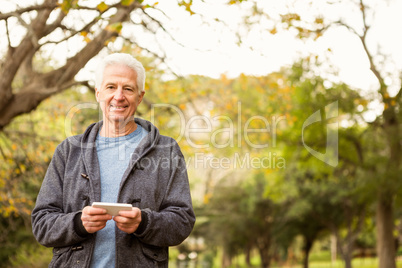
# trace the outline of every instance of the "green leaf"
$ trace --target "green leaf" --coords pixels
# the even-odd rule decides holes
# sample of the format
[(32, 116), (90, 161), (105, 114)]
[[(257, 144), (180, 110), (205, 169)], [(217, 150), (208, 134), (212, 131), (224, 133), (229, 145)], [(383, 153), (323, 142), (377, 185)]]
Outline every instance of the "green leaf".
[(78, 0), (63, 0), (63, 2), (59, 4), (62, 11), (67, 14), (71, 8), (75, 8), (79, 7), (78, 2)]
[(135, 0), (122, 0), (121, 3), (123, 6), (127, 6), (131, 5), (134, 1)]
[(71, 2), (67, 0), (64, 0), (60, 5), (61, 10), (65, 13), (67, 14), (69, 11), (71, 7)]
[(160, 2), (155, 2), (155, 3), (151, 5), (149, 4), (148, 4), (142, 7), (145, 9), (146, 8), (155, 8), (159, 3)]
[(107, 26), (107, 30), (118, 33), (120, 33), (122, 28), (123, 27), (121, 22), (117, 22)]

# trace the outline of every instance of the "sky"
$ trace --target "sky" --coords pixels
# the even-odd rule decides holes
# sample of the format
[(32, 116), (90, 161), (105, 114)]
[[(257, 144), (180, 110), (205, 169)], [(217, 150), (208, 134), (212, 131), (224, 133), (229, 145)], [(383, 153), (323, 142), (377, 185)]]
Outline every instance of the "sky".
[[(224, 74), (230, 77), (235, 77), (242, 73), (249, 75), (265, 75), (278, 70), (282, 67), (288, 67), (302, 56), (306, 56), (312, 53), (319, 56), (320, 61), (324, 62), (322, 70), (325, 74), (325, 66), (332, 74), (326, 76), (335, 82), (344, 82), (368, 95), (378, 90), (378, 83), (370, 68), (369, 62), (359, 38), (344, 27), (336, 27), (330, 30), (322, 37), (315, 41), (304, 41), (294, 38), (294, 34), (288, 31), (279, 31), (274, 35), (268, 33), (267, 29), (273, 28), (268, 20), (260, 20), (250, 29), (245, 30), (242, 26), (244, 16), (248, 14), (252, 7), (249, 3), (229, 7), (219, 0), (207, 1), (193, 7), (194, 11), (203, 15), (190, 15), (175, 5), (171, 5), (171, 1), (162, 1), (157, 5), (174, 19), (166, 22), (166, 29), (172, 29), (176, 37), (184, 46), (180, 46), (170, 40), (159, 37), (168, 57), (169, 64), (175, 72), (181, 75), (196, 74), (217, 77)], [(396, 0), (370, 1), (373, 6), (367, 12), (367, 16), (370, 27), (367, 37), (368, 48), (374, 56), (379, 51), (388, 57), (381, 68), (389, 73), (385, 80), (389, 87), (391, 97), (401, 88), (402, 62), (402, 17), (399, 13), (402, 9), (402, 1)], [(313, 18), (319, 13), (327, 20), (336, 21), (340, 19), (353, 27), (360, 35), (363, 29), (361, 13), (351, 0), (340, 0), (342, 4), (324, 4), (322, 0), (315, 1), (272, 0), (268, 1), (257, 1), (258, 6), (273, 19), (280, 20), (279, 14), (294, 12), (299, 14), (305, 19)], [(369, 105), (369, 111), (363, 115), (368, 122), (375, 120), (377, 116), (382, 114), (383, 107), (380, 101), (374, 100)], [(211, 23), (212, 27), (202, 22), (218, 18), (226, 23)], [(236, 44), (236, 32), (242, 33), (243, 40), (241, 45)]]
[[(226, 1), (207, 1), (203, 4), (194, 6), (194, 10), (201, 13), (204, 17), (196, 15), (191, 16), (185, 12), (180, 12), (182, 8), (172, 5), (170, 1), (162, 1), (157, 5), (175, 19), (167, 22), (167, 28), (175, 29), (175, 36), (185, 47), (180, 46), (171, 41), (160, 37), (172, 68), (181, 75), (198, 74), (217, 77), (223, 73), (231, 77), (237, 76), (241, 73), (253, 75), (265, 75), (282, 67), (291, 65), (301, 55), (305, 55), (311, 52), (326, 58), (339, 69), (338, 78), (343, 81), (355, 87), (369, 90), (376, 86), (376, 81), (369, 69), (369, 63), (359, 39), (344, 28), (338, 28), (330, 31), (316, 42), (304, 42), (295, 39), (291, 32), (284, 32), (273, 35), (263, 31), (271, 26), (265, 21), (258, 22), (256, 26), (247, 35), (240, 46), (236, 44), (235, 31), (240, 29), (242, 19), (250, 5), (232, 6), (218, 4)], [(394, 73), (397, 69), (402, 70), (402, 17), (399, 13), (402, 9), (402, 0), (383, 1), (375, 7), (375, 17), (368, 36), (369, 48), (375, 52), (379, 46), (382, 51), (389, 55), (392, 63), (387, 68)], [(313, 6), (307, 5), (308, 1), (296, 1), (294, 6), (288, 7), (285, 3), (294, 1), (273, 0), (271, 1), (257, 1), (259, 7), (264, 9), (271, 17), (275, 18), (275, 14), (283, 13), (289, 10), (302, 14), (307, 17), (319, 12), (329, 19), (335, 20), (342, 18), (350, 24), (360, 30), (361, 16), (351, 5), (317, 5), (317, 0)], [(202, 19), (215, 18), (225, 21), (226, 25), (217, 23), (210, 27), (202, 24)], [(256, 48), (251, 51), (250, 46)], [(332, 53), (327, 53), (330, 48)]]
[[(157, 10), (147, 9), (150, 14), (161, 20), (164, 26), (174, 37), (175, 42), (160, 29), (155, 35), (146, 35), (139, 31), (135, 31), (135, 39), (144, 47), (166, 54), (168, 66), (176, 73), (180, 75), (196, 74), (214, 77), (224, 74), (230, 77), (235, 77), (242, 73), (250, 75), (266, 75), (284, 66), (289, 66), (300, 56), (315, 53), (326, 63), (334, 65), (339, 71), (332, 79), (345, 82), (359, 89), (372, 90), (376, 89), (376, 81), (369, 69), (369, 64), (359, 39), (344, 28), (337, 28), (330, 31), (316, 42), (305, 42), (295, 39), (291, 32), (285, 31), (272, 35), (266, 31), (273, 25), (267, 20), (257, 21), (251, 29), (245, 29), (242, 25), (243, 17), (249, 13), (252, 6), (250, 2), (246, 2), (241, 5), (226, 5), (227, 0), (214, 0), (194, 1), (192, 8), (198, 14), (191, 15), (178, 5), (176, 0), (159, 1), (156, 7), (165, 12), (166, 16)], [(383, 68), (394, 74), (386, 79), (392, 88), (400, 88), (397, 79), (399, 75), (398, 70), (402, 70), (402, 17), (399, 12), (402, 8), (402, 0), (369, 1), (375, 3), (375, 15), (368, 37), (370, 50), (375, 52), (379, 46), (389, 57), (388, 64)], [(300, 1), (290, 0), (257, 0), (258, 7), (274, 19), (279, 19), (279, 14), (289, 12), (297, 12), (307, 19), (318, 13), (322, 14), (325, 19), (334, 20), (341, 18), (357, 29), (361, 28), (361, 14), (346, 0), (340, 5), (325, 5), (323, 0), (304, 0)], [(73, 42), (52, 52), (56, 55), (66, 53), (71, 56), (81, 46), (80, 42)], [(17, 2), (13, 0), (0, 0), (0, 11), (4, 12)], [(96, 59), (87, 64), (86, 70), (92, 70), (96, 65)], [(238, 45), (236, 35), (239, 31), (243, 35), (242, 44)], [(18, 4), (30, 3), (41, 0), (19, 0)], [(80, 0), (84, 3), (99, 2), (95, 0)], [(78, 77), (87, 76), (85, 69)], [(145, 0), (150, 4), (155, 4), (155, 0)], [(11, 34), (18, 36), (18, 29)], [(0, 50), (6, 43), (0, 42)], [(133, 31), (129, 27), (122, 31)], [(216, 17), (222, 22), (215, 22)], [(104, 0), (111, 3), (115, 0)], [(119, 47), (119, 42), (114, 46)]]
[[(237, 45), (238, 40), (235, 32), (241, 30), (242, 17), (246, 15), (248, 11), (240, 6), (229, 6), (216, 3), (225, 1), (217, 1), (212, 4), (204, 4), (194, 6), (194, 10), (204, 15), (203, 17), (196, 15), (191, 16), (187, 13), (177, 12), (179, 8), (165, 5), (163, 8), (167, 9), (170, 8), (175, 15), (173, 20), (169, 22), (169, 27), (179, 29), (176, 33), (177, 38), (186, 46), (184, 47), (177, 46), (170, 42), (165, 47), (171, 57), (175, 68), (182, 74), (191, 74), (189, 73), (201, 74), (216, 77), (223, 73), (232, 77), (243, 73), (257, 75), (264, 75), (278, 69), (279, 66), (292, 63), (296, 49), (296, 43), (291, 41), (292, 37), (288, 33), (281, 34), (276, 37), (270, 35), (266, 33), (257, 34), (253, 32), (243, 39), (243, 45)], [(213, 18), (218, 18), (226, 24), (212, 22), (212, 28), (208, 25), (203, 24), (201, 20), (213, 20)], [(251, 51), (250, 46), (257, 47)], [(249, 5), (242, 5), (248, 8), (252, 7)]]

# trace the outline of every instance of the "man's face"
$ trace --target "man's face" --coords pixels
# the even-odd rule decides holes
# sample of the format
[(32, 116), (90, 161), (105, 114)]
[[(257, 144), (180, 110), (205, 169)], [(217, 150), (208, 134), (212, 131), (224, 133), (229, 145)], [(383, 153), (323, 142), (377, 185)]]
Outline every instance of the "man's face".
[(96, 98), (99, 103), (103, 113), (103, 120), (112, 123), (121, 123), (125, 122), (129, 119), (133, 120), (133, 116), (144, 95), (144, 92), (139, 93), (136, 81), (137, 75), (135, 71), (128, 67), (123, 65), (110, 65), (105, 68), (103, 76), (103, 80), (100, 88), (96, 88)]

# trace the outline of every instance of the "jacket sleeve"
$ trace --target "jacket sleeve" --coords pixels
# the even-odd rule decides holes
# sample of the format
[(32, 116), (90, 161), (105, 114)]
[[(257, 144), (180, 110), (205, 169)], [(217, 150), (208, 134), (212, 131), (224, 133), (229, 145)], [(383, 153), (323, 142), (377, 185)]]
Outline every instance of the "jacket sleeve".
[(37, 198), (36, 203), (31, 216), (33, 233), (38, 242), (44, 246), (53, 247), (62, 247), (71, 245), (85, 240), (88, 233), (83, 232), (83, 229), (76, 224), (78, 223), (82, 224), (80, 220), (76, 220), (81, 216), (79, 211), (67, 213), (63, 211), (63, 181), (65, 172), (64, 172), (66, 161), (62, 148), (63, 143), (58, 146), (49, 166)]
[(159, 211), (152, 211), (149, 209), (142, 210), (142, 223), (139, 229), (134, 234), (144, 243), (156, 246), (165, 247), (177, 245), (184, 241), (190, 234), (193, 228), (195, 221), (195, 216), (192, 205), (190, 190), (186, 166), (184, 158), (176, 142), (173, 150), (172, 150), (170, 175), (164, 198)]

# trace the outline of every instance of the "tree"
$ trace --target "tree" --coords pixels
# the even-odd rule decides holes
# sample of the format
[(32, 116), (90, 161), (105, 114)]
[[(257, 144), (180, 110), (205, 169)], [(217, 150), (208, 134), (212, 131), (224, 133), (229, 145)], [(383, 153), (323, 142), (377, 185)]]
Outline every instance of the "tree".
[[(304, 132), (303, 145), (294, 141), (289, 144), (288, 150), (299, 157), (297, 166), (299, 175), (296, 184), (301, 196), (309, 201), (314, 208), (315, 219), (319, 221), (336, 237), (339, 251), (345, 262), (345, 267), (352, 268), (352, 259), (355, 243), (365, 221), (368, 207), (372, 204), (373, 200), (367, 192), (369, 183), (362, 154), (369, 156), (369, 150), (362, 151), (361, 144), (357, 142), (368, 127), (358, 124), (364, 109), (359, 111), (358, 106), (365, 102), (364, 98), (356, 91), (343, 84), (334, 84), (329, 88), (324, 89), (324, 81), (321, 77), (308, 78), (308, 64), (295, 64), (294, 68), (300, 70), (295, 72), (301, 74), (294, 76), (292, 82), (295, 87), (294, 101), (297, 108), (291, 112), (300, 119), (289, 132)], [(337, 127), (338, 137), (336, 147), (338, 161), (336, 166), (332, 167), (319, 161), (310, 154), (303, 154), (301, 148), (308, 145), (321, 152), (330, 152), (333, 146), (328, 138), (332, 130), (328, 127), (330, 123), (323, 119), (309, 126), (307, 131), (302, 126), (319, 106), (334, 102), (335, 99), (339, 105), (337, 109), (337, 117), (350, 122), (347, 126)], [(330, 110), (321, 108), (322, 118), (331, 119)], [(305, 108), (312, 105), (313, 109)]]
[[(45, 175), (49, 162), (56, 147), (65, 137), (65, 131), (59, 131), (65, 128), (66, 114), (64, 110), (71, 106), (84, 102), (94, 101), (94, 96), (91, 91), (84, 94), (77, 90), (69, 90), (45, 100), (33, 113), (17, 116), (0, 134), (0, 225), (2, 250), (0, 254), (0, 267), (42, 267), (47, 265), (51, 258), (51, 250), (39, 247), (32, 234), (31, 227), (31, 213), (42, 181)], [(73, 134), (80, 133), (99, 116), (97, 111), (92, 109), (83, 109), (76, 113), (71, 127)], [(13, 265), (18, 262), (21, 266)]]
[[(317, 11), (312, 19), (311, 13), (306, 16), (293, 10), (272, 16), (262, 11), (256, 2), (252, 11), (254, 15), (258, 14), (272, 22), (272, 27), (268, 29), (269, 34), (277, 34), (281, 29), (295, 33), (295, 36), (303, 40), (310, 40), (315, 41), (327, 34), (333, 29), (338, 28), (347, 29), (360, 44), (360, 49), (365, 55), (368, 63), (368, 67), (376, 80), (376, 94), (370, 101), (381, 103), (384, 108), (374, 121), (363, 118), (359, 123), (365, 122), (371, 130), (385, 137), (385, 147), (379, 148), (377, 155), (387, 154), (387, 159), (379, 164), (370, 163), (365, 155), (364, 150), (360, 149), (362, 153), (361, 163), (366, 169), (368, 174), (374, 174), (375, 179), (376, 199), (377, 208), (376, 213), (377, 246), (380, 268), (395, 268), (395, 246), (393, 234), (395, 229), (394, 222), (394, 216), (395, 200), (401, 188), (401, 182), (400, 178), (402, 157), (401, 132), (401, 120), (402, 92), (400, 76), (401, 71), (398, 67), (389, 69), (385, 63), (393, 64), (392, 57), (388, 56), (379, 49), (374, 49), (370, 44), (370, 34), (375, 22), (375, 15), (376, 5), (381, 1), (367, 3), (362, 0), (356, 1), (339, 1), (324, 3), (317, 1), (309, 1), (309, 11)], [(344, 17), (340, 14), (327, 16), (326, 11), (332, 12), (336, 6), (342, 11), (350, 9), (361, 19), (359, 23)], [(355, 145), (364, 148), (361, 143), (355, 139)], [(378, 43), (379, 39), (374, 41)]]
[(263, 174), (258, 172), (253, 176), (246, 179), (239, 179), (233, 182), (233, 177), (222, 179), (215, 188), (209, 203), (203, 209), (204, 216), (208, 216), (208, 221), (203, 224), (200, 228), (205, 235), (207, 243), (211, 244), (211, 246), (221, 246), (224, 252), (222, 263), (222, 267), (226, 267), (231, 265), (231, 259), (243, 251), (246, 256), (246, 262), (251, 266), (249, 256), (252, 249), (257, 250), (260, 257), (261, 267), (265, 268), (269, 268), (273, 257), (277, 251), (280, 243), (278, 236), (282, 231), (282, 210), (285, 209), (278, 204), (274, 204), (270, 199), (264, 197), (266, 179)]
[[(304, 254), (302, 264), (303, 262), (303, 268), (309, 268), (309, 256), (314, 244), (319, 237), (326, 231), (327, 231), (327, 227), (319, 220), (317, 220), (316, 215), (317, 215), (316, 208), (308, 198), (307, 196), (303, 196), (289, 201), (290, 205), (285, 217), (286, 219), (284, 227), (286, 233), (290, 236), (292, 240), (295, 239), (297, 235), (301, 235), (303, 239), (303, 245), (302, 250)], [(317, 201), (320, 202), (321, 200)]]
[[(76, 81), (76, 74), (98, 53), (118, 38), (129, 42), (137, 47), (141, 47), (136, 40), (136, 33), (143, 31), (147, 33), (155, 34), (158, 29), (165, 31), (162, 22), (150, 14), (149, 9), (158, 9), (155, 4), (146, 4), (141, 0), (122, 0), (110, 5), (101, 0), (90, 3), (86, 1), (72, 0), (44, 0), (39, 5), (32, 2), (26, 7), (15, 3), (12, 10), (5, 12), (0, 12), (0, 29), (5, 35), (9, 46), (1, 48), (6, 50), (0, 63), (0, 74), (2, 78), (0, 82), (0, 130), (4, 129), (16, 116), (32, 111), (46, 98), (70, 88), (75, 85), (82, 85), (92, 88), (87, 81)], [(48, 52), (52, 50), (63, 50), (72, 44), (79, 48), (74, 48), (57, 58), (48, 58)], [(158, 57), (157, 52), (142, 48), (153, 55)], [(42, 58), (46, 62), (43, 67), (37, 62)], [(165, 14), (161, 10), (158, 14)], [(184, 0), (179, 5), (185, 4)], [(159, 57), (163, 61), (163, 56)], [(128, 31), (124, 32), (127, 27)]]

